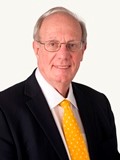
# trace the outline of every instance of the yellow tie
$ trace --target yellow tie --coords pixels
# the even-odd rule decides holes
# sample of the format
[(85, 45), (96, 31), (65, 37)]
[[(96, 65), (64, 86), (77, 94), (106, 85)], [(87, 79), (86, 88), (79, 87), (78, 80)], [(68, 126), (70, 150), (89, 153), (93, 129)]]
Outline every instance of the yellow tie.
[(83, 137), (79, 126), (70, 107), (70, 102), (67, 100), (63, 100), (60, 104), (60, 106), (64, 109), (63, 120), (63, 129), (66, 141), (68, 148), (71, 158), (71, 160), (90, 160), (87, 148)]

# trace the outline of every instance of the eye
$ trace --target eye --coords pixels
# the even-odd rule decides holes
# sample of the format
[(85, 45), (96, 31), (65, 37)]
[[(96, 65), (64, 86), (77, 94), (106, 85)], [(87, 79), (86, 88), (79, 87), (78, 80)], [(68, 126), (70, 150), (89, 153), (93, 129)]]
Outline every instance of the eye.
[(60, 43), (58, 41), (52, 40), (47, 42), (46, 43), (45, 45), (47, 46), (45, 46), (47, 50), (49, 51), (53, 51), (51, 52), (58, 50), (59, 48)]
[(76, 43), (72, 42), (70, 43), (68, 43), (68, 48), (71, 49), (76, 49), (78, 45)]
[(49, 41), (48, 44), (49, 47), (52, 47), (57, 48), (59, 44), (57, 41)]
[(55, 46), (56, 43), (52, 41), (53, 42), (49, 42), (49, 46)]

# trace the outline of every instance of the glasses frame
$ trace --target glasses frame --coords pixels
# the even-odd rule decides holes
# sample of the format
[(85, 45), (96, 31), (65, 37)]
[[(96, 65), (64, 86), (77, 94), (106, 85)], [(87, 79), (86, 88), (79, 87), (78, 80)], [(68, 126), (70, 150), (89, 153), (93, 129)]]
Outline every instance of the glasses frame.
[[(44, 49), (49, 52), (56, 52), (60, 50), (62, 44), (65, 44), (67, 49), (71, 52), (76, 52), (82, 49), (82, 46), (83, 42), (81, 41), (76, 41), (78, 40), (74, 41), (70, 41), (62, 43), (60, 41), (56, 40), (51, 40), (49, 41), (42, 42), (40, 41), (36, 41), (39, 43), (43, 45), (44, 45)], [(53, 42), (51, 41), (59, 43), (58, 44), (58, 48), (56, 50), (52, 51), (48, 49), (46, 48), (48, 47), (46, 47), (49, 42)], [(80, 48), (77, 50), (72, 50), (69, 48), (69, 44), (73, 42), (80, 43)]]

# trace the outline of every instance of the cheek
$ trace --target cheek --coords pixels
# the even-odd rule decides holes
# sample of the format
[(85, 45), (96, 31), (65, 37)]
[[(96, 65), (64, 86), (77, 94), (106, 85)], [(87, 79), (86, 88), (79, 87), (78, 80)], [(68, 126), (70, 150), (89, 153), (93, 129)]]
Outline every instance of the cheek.
[(39, 52), (38, 56), (37, 54), (37, 59), (39, 67), (39, 68), (43, 70), (44, 69), (45, 70), (49, 70), (50, 69), (52, 65), (53, 57), (50, 57), (52, 56), (48, 53), (44, 52)]
[(41, 69), (45, 66), (47, 65), (44, 63), (46, 63), (45, 59), (46, 59), (43, 53), (42, 52), (38, 52), (38, 54), (36, 55), (38, 67)]
[(82, 54), (77, 54), (79, 55), (74, 55), (73, 58), (73, 62), (77, 69), (79, 67), (80, 63), (81, 62), (83, 57)]

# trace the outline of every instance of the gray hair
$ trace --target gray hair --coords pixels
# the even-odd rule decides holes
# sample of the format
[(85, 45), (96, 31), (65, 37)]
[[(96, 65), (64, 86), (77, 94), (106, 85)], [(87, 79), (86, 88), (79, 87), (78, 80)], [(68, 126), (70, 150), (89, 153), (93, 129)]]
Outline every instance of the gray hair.
[(35, 25), (33, 33), (33, 39), (35, 40), (39, 40), (40, 36), (39, 38), (39, 31), (43, 21), (46, 17), (54, 13), (60, 13), (58, 12), (66, 13), (70, 15), (78, 21), (81, 27), (82, 31), (82, 41), (83, 43), (87, 43), (87, 32), (86, 28), (85, 23), (72, 12), (69, 10), (63, 7), (54, 7), (56, 8), (52, 8), (46, 12), (41, 16), (40, 16)]

